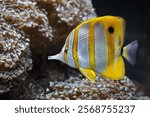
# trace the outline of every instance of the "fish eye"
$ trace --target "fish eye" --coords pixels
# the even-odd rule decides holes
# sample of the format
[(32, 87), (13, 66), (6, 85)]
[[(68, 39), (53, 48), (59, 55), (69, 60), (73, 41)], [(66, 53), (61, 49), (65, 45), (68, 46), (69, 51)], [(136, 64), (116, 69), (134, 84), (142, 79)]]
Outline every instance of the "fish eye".
[(111, 26), (108, 27), (108, 32), (112, 34), (113, 32), (114, 34), (114, 28)]
[(67, 53), (68, 52), (68, 48), (65, 48), (64, 52)]

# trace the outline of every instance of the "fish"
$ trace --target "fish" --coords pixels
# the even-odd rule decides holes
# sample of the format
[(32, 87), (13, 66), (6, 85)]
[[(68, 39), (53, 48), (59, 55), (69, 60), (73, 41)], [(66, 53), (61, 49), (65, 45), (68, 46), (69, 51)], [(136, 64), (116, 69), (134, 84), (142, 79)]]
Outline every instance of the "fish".
[(79, 70), (82, 74), (84, 76), (89, 80), (95, 82), (96, 78), (96, 77), (99, 73), (102, 77), (108, 78), (112, 80), (123, 80), (125, 75), (125, 65), (123, 57), (129, 61), (130, 63), (134, 65), (136, 60), (136, 54), (138, 46), (138, 41), (136, 40), (127, 45), (128, 46), (123, 47), (125, 36), (125, 19), (121, 17), (117, 16), (113, 16), (107, 15), (108, 16), (103, 16), (94, 18), (84, 21), (78, 25), (75, 29), (73, 29), (66, 39), (65, 43), (60, 53), (56, 54), (57, 55), (48, 56), (48, 60), (53, 60), (53, 59), (61, 61), (65, 63), (71, 67), (79, 69)]

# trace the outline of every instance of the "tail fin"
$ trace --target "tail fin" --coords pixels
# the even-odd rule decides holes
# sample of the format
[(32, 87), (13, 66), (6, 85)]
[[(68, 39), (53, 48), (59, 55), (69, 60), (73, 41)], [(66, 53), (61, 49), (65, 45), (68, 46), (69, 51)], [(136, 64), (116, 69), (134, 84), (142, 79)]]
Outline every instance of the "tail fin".
[(138, 41), (136, 40), (132, 42), (131, 43), (124, 47), (123, 46), (123, 51), (122, 56), (128, 60), (132, 65), (135, 65), (136, 57), (136, 53), (138, 46)]

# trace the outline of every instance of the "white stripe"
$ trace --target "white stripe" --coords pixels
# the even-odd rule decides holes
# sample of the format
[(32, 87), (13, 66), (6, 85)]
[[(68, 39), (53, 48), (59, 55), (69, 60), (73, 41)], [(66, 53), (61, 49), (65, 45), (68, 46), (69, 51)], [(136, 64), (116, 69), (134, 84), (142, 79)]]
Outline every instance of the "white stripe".
[(70, 35), (69, 40), (68, 48), (67, 57), (67, 61), (68, 65), (75, 68), (75, 65), (72, 52), (73, 41), (74, 37), (74, 30), (73, 30)]
[(94, 27), (94, 31), (95, 43), (95, 59), (96, 69), (98, 72), (102, 72), (107, 66), (108, 60), (108, 51), (107, 42), (104, 30), (102, 24), (98, 23), (96, 23)]
[(77, 48), (78, 52), (78, 56), (79, 64), (81, 68), (89, 68), (90, 64), (89, 66), (89, 53), (88, 44), (89, 32), (89, 28), (90, 24), (88, 22), (87, 24), (83, 24), (79, 29), (78, 34), (78, 44)]
[(115, 69), (118, 56), (120, 55), (119, 46), (119, 40), (116, 36), (114, 42), (115, 46), (115, 50), (114, 63), (114, 69)]

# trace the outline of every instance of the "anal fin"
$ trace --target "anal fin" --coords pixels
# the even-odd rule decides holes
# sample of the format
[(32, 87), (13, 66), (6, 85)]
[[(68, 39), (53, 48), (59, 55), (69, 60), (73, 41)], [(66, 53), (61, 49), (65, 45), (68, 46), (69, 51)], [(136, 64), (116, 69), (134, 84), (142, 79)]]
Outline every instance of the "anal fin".
[(117, 61), (109, 66), (107, 66), (109, 67), (105, 69), (107, 70), (105, 70), (100, 74), (103, 76), (110, 79), (115, 80), (120, 80), (124, 78), (125, 72), (125, 67), (123, 59), (120, 55), (116, 60)]
[(80, 72), (89, 80), (91, 81), (95, 81), (96, 77), (96, 75), (94, 71), (90, 69), (83, 68), (79, 68)]

